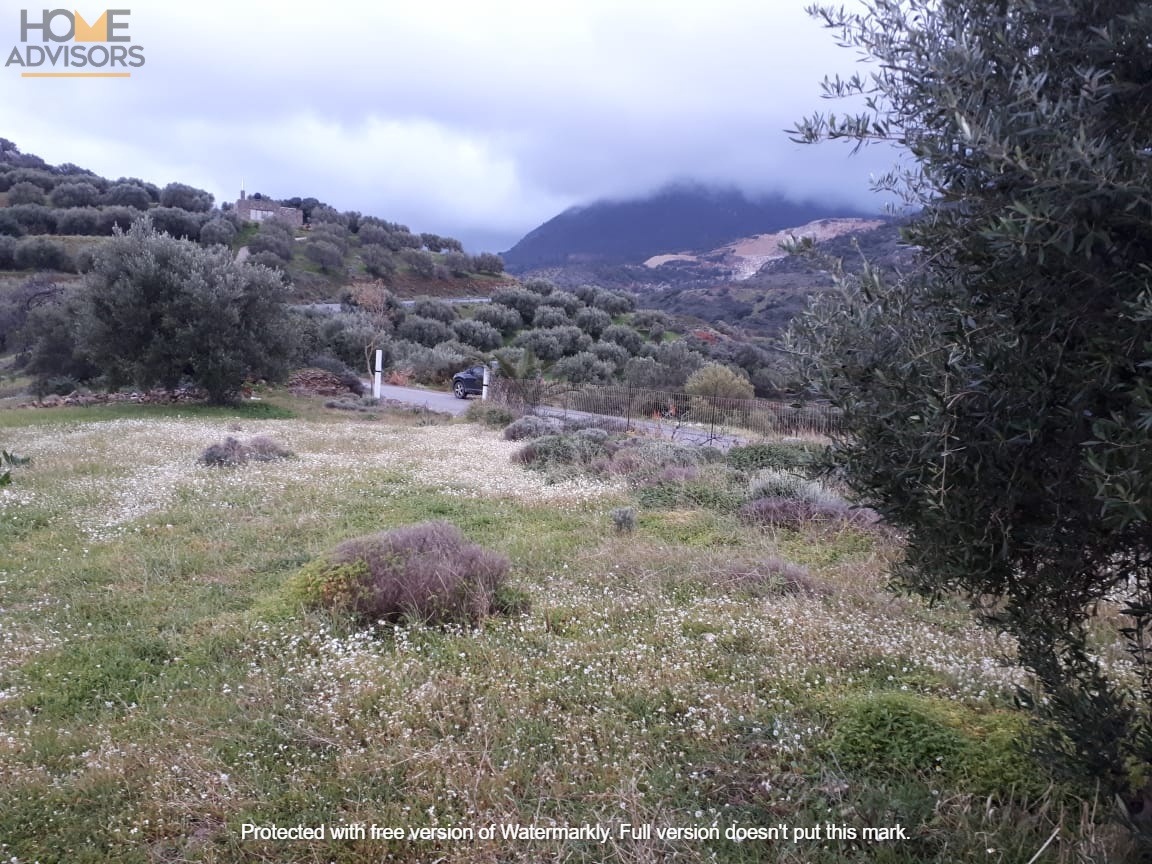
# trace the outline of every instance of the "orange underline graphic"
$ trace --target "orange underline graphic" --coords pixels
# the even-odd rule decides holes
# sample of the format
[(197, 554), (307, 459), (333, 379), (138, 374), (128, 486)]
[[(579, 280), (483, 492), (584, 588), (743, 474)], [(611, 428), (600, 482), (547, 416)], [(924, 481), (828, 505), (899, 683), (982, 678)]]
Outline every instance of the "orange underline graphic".
[(25, 72), (20, 74), (22, 78), (130, 78), (132, 73), (37, 73)]

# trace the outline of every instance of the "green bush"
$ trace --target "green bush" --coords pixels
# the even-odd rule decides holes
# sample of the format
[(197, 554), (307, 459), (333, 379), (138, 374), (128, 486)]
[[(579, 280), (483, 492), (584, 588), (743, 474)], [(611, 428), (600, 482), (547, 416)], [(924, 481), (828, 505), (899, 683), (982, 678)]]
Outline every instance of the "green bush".
[(613, 324), (603, 330), (600, 337), (601, 341), (617, 343), (632, 355), (638, 354), (643, 343), (643, 338), (638, 332), (627, 326)]
[(514, 308), (494, 302), (483, 306), (474, 313), (473, 320), (491, 325), (504, 336), (509, 336), (513, 334), (523, 326), (524, 321), (520, 313)]
[(382, 246), (370, 245), (361, 249), (360, 255), (366, 271), (371, 275), (383, 278), (391, 277), (396, 273), (397, 265), (394, 256)]
[(759, 470), (748, 482), (747, 499), (752, 500), (763, 498), (781, 498), (807, 501), (813, 504), (845, 505), (843, 499), (817, 482), (806, 478), (796, 471), (780, 470), (768, 468)]
[(457, 311), (453, 305), (440, 300), (428, 298), (423, 298), (416, 301), (411, 314), (420, 317), (439, 321), (451, 326), (458, 318)]
[(540, 295), (532, 291), (521, 288), (504, 288), (492, 294), (492, 302), (516, 310), (523, 321), (528, 322), (532, 321), (541, 299)]
[(410, 371), (418, 383), (430, 385), (440, 385), (449, 382), (454, 374), (469, 362), (472, 353), (471, 349), (454, 347), (454, 343), (444, 343), (431, 348), (407, 341), (399, 340), (392, 344), (394, 355), (393, 368)]
[(714, 470), (702, 472), (697, 468), (669, 467), (641, 480), (637, 495), (638, 501), (644, 506), (652, 509), (698, 507), (723, 513), (733, 512), (741, 506), (743, 500), (740, 491), (733, 483), (727, 472)]
[(474, 400), (462, 416), (466, 420), (495, 428), (505, 428), (516, 419), (516, 415), (511, 409), (493, 402)]
[(573, 323), (563, 308), (546, 305), (541, 305), (537, 310), (532, 321), (533, 328), (549, 328), (565, 326)]
[(211, 445), (202, 452), (199, 462), (211, 467), (238, 467), (250, 461), (261, 462), (276, 461), (291, 458), (293, 454), (283, 446), (266, 436), (256, 436), (244, 442), (230, 436), (223, 441)]
[(600, 441), (576, 434), (544, 435), (532, 441), (513, 456), (514, 461), (535, 469), (542, 470), (572, 467), (587, 467), (598, 457), (611, 454), (613, 448), (610, 442), (605, 440)]
[(827, 748), (843, 768), (880, 779), (924, 778), (935, 785), (943, 782), (980, 797), (1038, 797), (1047, 786), (1041, 769), (1020, 747), (1028, 728), (1024, 717), (1005, 711), (980, 712), (954, 702), (901, 692), (881, 692), (850, 698), (839, 704)]
[(229, 221), (222, 218), (215, 218), (205, 223), (200, 229), (199, 240), (203, 245), (219, 245), (230, 246), (236, 236), (236, 227)]
[(440, 343), (453, 339), (455, 335), (453, 329), (441, 321), (416, 315), (408, 315), (397, 330), (397, 335), (402, 339), (421, 344), (430, 348)]
[(11, 206), (28, 204), (45, 205), (45, 200), (44, 190), (34, 184), (26, 182), (21, 182), (13, 185), (8, 192), (8, 201)]
[(734, 447), (729, 450), (726, 459), (729, 465), (739, 470), (750, 471), (767, 468), (782, 470), (789, 469), (802, 469), (813, 464), (823, 447), (814, 444), (782, 442), (768, 442)]
[(453, 322), (452, 327), (458, 340), (480, 351), (490, 351), (501, 346), (504, 341), (499, 330), (484, 321), (472, 319), (466, 319)]
[[(541, 308), (554, 307), (563, 310), (566, 316), (574, 316), (583, 306), (582, 302), (576, 295), (560, 290), (553, 290), (546, 295), (541, 301)], [(548, 326), (546, 325), (536, 325), (539, 326)]]
[(754, 388), (750, 380), (744, 375), (727, 366), (716, 363), (708, 363), (697, 370), (686, 380), (685, 391), (692, 395), (706, 397), (717, 397), (729, 399), (752, 399), (754, 395)]
[(503, 436), (506, 440), (513, 441), (543, 437), (543, 436), (556, 433), (559, 425), (557, 421), (533, 415), (525, 415), (515, 420), (503, 430)]
[(301, 569), (289, 585), (289, 597), (309, 608), (324, 608), (349, 617), (362, 625), (384, 622), (414, 621), (428, 623), (457, 622), (475, 624), (494, 612), (507, 611), (510, 605), (523, 606), (523, 599), (504, 589), (509, 566), (508, 558), (467, 541), (456, 527), (446, 522), (427, 522), (347, 540), (327, 555)]
[(70, 272), (74, 270), (74, 265), (64, 246), (59, 242), (43, 237), (31, 237), (19, 241), (15, 249), (14, 262), (17, 269), (30, 270), (52, 270)]
[(631, 507), (619, 507), (613, 509), (610, 514), (615, 529), (618, 534), (630, 534), (634, 531), (635, 525), (635, 510)]
[(0, 487), (10, 485), (12, 481), (11, 472), (11, 467), (22, 466), (30, 463), (31, 459), (4, 450), (0, 450), (0, 466), (3, 470), (0, 473)]
[(598, 339), (602, 334), (612, 323), (611, 316), (602, 310), (589, 308), (585, 308), (575, 312), (574, 323), (594, 339)]

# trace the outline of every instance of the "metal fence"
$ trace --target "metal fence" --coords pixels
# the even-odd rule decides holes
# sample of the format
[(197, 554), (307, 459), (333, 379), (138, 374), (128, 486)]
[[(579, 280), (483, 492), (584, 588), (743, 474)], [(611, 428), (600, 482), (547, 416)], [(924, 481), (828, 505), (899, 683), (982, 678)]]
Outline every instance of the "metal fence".
[(775, 436), (812, 434), (826, 435), (838, 432), (842, 424), (839, 412), (824, 403), (790, 403), (761, 399), (737, 399), (652, 390), (623, 386), (577, 385), (540, 379), (517, 379), (497, 378), (490, 388), (489, 398), (522, 413), (540, 413), (616, 431), (632, 431), (699, 442), (732, 444), (751, 435)]

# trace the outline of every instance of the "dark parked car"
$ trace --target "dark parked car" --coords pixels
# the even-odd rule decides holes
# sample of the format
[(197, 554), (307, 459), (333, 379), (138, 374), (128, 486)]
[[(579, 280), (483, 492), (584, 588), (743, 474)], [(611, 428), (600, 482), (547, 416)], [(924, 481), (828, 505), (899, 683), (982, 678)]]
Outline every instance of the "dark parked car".
[(485, 367), (481, 365), (477, 365), (458, 372), (453, 377), (453, 392), (457, 398), (466, 399), (468, 395), (480, 395), (482, 392)]

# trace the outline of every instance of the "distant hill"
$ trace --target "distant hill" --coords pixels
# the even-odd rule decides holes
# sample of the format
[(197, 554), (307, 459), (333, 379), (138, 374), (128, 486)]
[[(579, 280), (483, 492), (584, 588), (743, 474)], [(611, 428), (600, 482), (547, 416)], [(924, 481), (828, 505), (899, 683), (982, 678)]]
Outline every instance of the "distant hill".
[[(828, 290), (834, 285), (826, 259), (839, 260), (847, 272), (859, 271), (864, 260), (882, 271), (910, 270), (914, 267), (915, 252), (900, 242), (901, 222), (894, 220), (859, 222), (855, 229), (817, 239), (815, 245), (820, 257), (790, 256), (768, 258), (753, 274), (736, 273), (723, 278), (708, 278), (707, 268), (711, 261), (668, 262), (657, 268), (627, 268), (634, 276), (645, 269), (662, 281), (634, 286), (642, 306), (680, 315), (693, 315), (711, 323), (724, 322), (751, 334), (773, 338), (787, 327), (790, 321), (806, 307), (810, 297)], [(797, 226), (796, 235), (805, 236), (802, 227)]]
[(541, 268), (572, 265), (638, 264), (655, 255), (709, 250), (738, 238), (777, 231), (828, 217), (860, 217), (868, 215), (853, 209), (809, 202), (795, 202), (779, 196), (750, 197), (738, 190), (683, 184), (669, 187), (646, 198), (620, 201), (603, 201), (567, 210), (530, 232), (502, 256), (508, 271), (518, 273)]
[[(271, 267), (283, 273), (294, 301), (337, 300), (351, 284), (381, 280), (399, 296), (485, 296), (510, 282), (497, 255), (466, 255), (459, 240), (431, 233), (413, 233), (407, 226), (353, 211), (341, 212), (313, 197), (278, 199), (256, 193), (237, 202), (216, 203), (211, 193), (176, 181), (163, 187), (131, 176), (112, 180), (71, 163), (53, 166), (35, 154), (23, 153), (14, 142), (0, 137), (0, 278), (34, 272), (83, 273), (90, 267), (97, 248), (118, 228), (125, 229), (147, 214), (156, 230), (208, 246), (226, 245), (248, 262)], [(262, 219), (262, 211), (280, 214), (276, 219)]]

